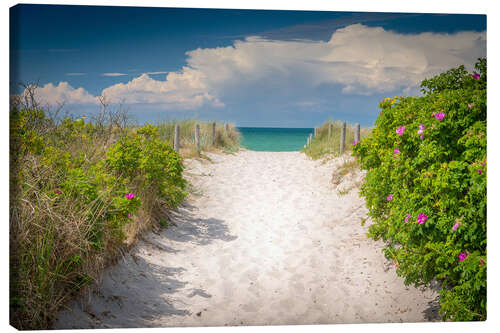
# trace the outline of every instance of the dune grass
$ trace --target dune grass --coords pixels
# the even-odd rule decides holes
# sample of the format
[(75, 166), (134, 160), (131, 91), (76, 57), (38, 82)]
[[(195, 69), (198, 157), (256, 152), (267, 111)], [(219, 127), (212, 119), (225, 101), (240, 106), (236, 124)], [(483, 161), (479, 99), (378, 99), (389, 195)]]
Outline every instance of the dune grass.
[(212, 146), (212, 125), (214, 121), (200, 121), (190, 119), (178, 121), (167, 121), (158, 123), (159, 134), (161, 139), (167, 141), (173, 145), (175, 125), (179, 124), (180, 134), (180, 155), (187, 158), (194, 157), (201, 157), (200, 152), (196, 151), (194, 133), (196, 124), (200, 124), (200, 151), (209, 151), (236, 152), (240, 147), (240, 141), (241, 135), (234, 125), (228, 122), (226, 131), (224, 123), (216, 123), (215, 142)]
[[(182, 157), (201, 156), (194, 148), (194, 120), (181, 121), (181, 157), (171, 149), (175, 123), (163, 123), (156, 126), (130, 126), (122, 113), (104, 110), (94, 119), (56, 118), (38, 108), (35, 103), (11, 105), (10, 120), (10, 214), (9, 218), (10, 240), (10, 323), (18, 329), (46, 329), (51, 327), (52, 320), (64, 304), (93, 284), (106, 266), (115, 261), (146, 231), (168, 225), (170, 211), (184, 199), (186, 186), (182, 174)], [(225, 132), (223, 124), (217, 124), (215, 145), (211, 145), (211, 123), (201, 121), (201, 149), (205, 151), (236, 151), (239, 146), (239, 134), (232, 124)], [(128, 199), (124, 194), (134, 192), (134, 198)]]
[[(342, 122), (329, 120), (319, 126), (317, 136), (313, 138), (312, 143), (301, 150), (305, 154), (313, 159), (317, 159), (329, 156), (340, 156), (340, 135)], [(350, 151), (354, 138), (354, 125), (350, 124), (347, 124), (346, 129), (345, 152)], [(361, 139), (369, 135), (371, 128), (361, 128), (360, 133)], [(331, 130), (328, 129), (331, 125)]]

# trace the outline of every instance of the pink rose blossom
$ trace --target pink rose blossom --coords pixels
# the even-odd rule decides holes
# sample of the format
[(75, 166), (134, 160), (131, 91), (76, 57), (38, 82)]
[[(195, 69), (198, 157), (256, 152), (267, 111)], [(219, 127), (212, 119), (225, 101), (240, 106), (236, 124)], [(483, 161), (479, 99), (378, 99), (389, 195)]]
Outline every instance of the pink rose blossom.
[(53, 191), (57, 194), (62, 194), (62, 191), (61, 191), (57, 189)]
[(134, 193), (127, 193), (126, 196), (127, 199), (130, 199), (134, 198), (135, 194), (134, 196)]
[(475, 80), (480, 80), (480, 74), (476, 73), (475, 74), (474, 72), (473, 77)]
[(440, 121), (444, 119), (445, 115), (445, 113), (436, 113), (435, 116), (436, 119)]
[(424, 224), (428, 218), (428, 216), (426, 214), (422, 213), (420, 213), (417, 218), (418, 225), (419, 224)]
[(386, 199), (387, 201), (391, 201), (393, 199), (393, 195), (391, 193)]
[(472, 107), (472, 105), (470, 104), (468, 104), (468, 108), (471, 109)]
[(455, 232), (456, 231), (460, 225), (457, 221), (457, 224), (456, 222), (452, 228)]
[(426, 129), (426, 126), (422, 124), (420, 124), (419, 127), (419, 129), (417, 133), (419, 134), (423, 134), (425, 129)]
[(465, 260), (466, 259), (468, 255), (466, 253), (462, 252), (458, 255), (460, 256), (458, 257), (460, 262)]
[(354, 140), (352, 144), (354, 146), (361, 141), (359, 140)]
[(405, 126), (403, 126), (399, 127), (396, 131), (396, 133), (400, 135), (401, 136), (403, 135), (405, 130)]
[(409, 213), (407, 213), (404, 221), (406, 224), (411, 216)]
[(480, 174), (482, 174), (482, 170), (480, 169), (479, 169), (476, 171)]
[(423, 140), (424, 136), (424, 134), (421, 134), (420, 137), (421, 140)]

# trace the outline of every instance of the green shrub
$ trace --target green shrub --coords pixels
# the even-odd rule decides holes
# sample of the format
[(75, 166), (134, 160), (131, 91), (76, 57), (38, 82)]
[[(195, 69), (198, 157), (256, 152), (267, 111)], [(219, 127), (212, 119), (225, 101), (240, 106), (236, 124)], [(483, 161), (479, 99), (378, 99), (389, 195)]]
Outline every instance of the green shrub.
[(423, 96), (386, 98), (378, 105), (382, 110), (369, 137), (363, 139), (354, 148), (354, 154), (360, 157), (362, 168), (368, 171), (361, 191), (374, 223), (369, 229), (369, 235), (376, 239), (383, 238), (386, 242), (385, 255), (396, 262), (398, 274), (404, 277), (406, 284), (426, 285), (435, 279), (441, 282), (440, 298), (441, 312), (444, 320), (465, 321), (486, 320), (486, 75), (486, 59), (479, 59), (475, 66), (477, 72), (470, 74), (462, 66), (422, 82)]
[(158, 128), (150, 125), (135, 129), (119, 128), (111, 124), (94, 123), (66, 118), (59, 122), (49, 118), (40, 110), (18, 110), (14, 108), (11, 112), (10, 132), (11, 136), (10, 260), (10, 287), (11, 323), (20, 329), (34, 329), (47, 328), (62, 304), (95, 279), (107, 262), (114, 260), (120, 249), (136, 240), (138, 232), (148, 229), (154, 221), (159, 224), (165, 216), (163, 208), (175, 208), (185, 197), (182, 158), (171, 148), (169, 142), (159, 139)]

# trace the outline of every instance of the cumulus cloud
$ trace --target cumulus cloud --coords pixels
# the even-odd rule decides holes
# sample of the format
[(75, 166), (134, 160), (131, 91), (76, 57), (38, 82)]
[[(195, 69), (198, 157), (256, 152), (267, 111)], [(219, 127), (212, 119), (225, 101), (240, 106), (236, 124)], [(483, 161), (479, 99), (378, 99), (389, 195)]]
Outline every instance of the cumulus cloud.
[(284, 87), (290, 86), (290, 78), (300, 80), (304, 87), (314, 87), (323, 84), (340, 84), (344, 93), (370, 94), (376, 92), (384, 92), (416, 86), (423, 79), (458, 65), (465, 64), (471, 67), (478, 57), (486, 55), (486, 33), (468, 32), (449, 34), (424, 33), (411, 35), (392, 32), (379, 27), (369, 27), (359, 24), (355, 24), (334, 32), (329, 41), (283, 41), (269, 40), (258, 37), (250, 37), (224, 48), (200, 49), (188, 52), (188, 66), (203, 73), (207, 86), (222, 94), (224, 88), (247, 84), (253, 81), (264, 84), (281, 80)]
[(79, 88), (75, 89), (67, 82), (61, 82), (56, 86), (51, 83), (46, 84), (43, 86), (36, 89), (35, 94), (35, 99), (42, 104), (55, 105), (59, 103), (78, 104), (98, 104), (98, 99), (90, 94), (83, 88)]
[(209, 90), (205, 83), (206, 79), (203, 72), (189, 67), (184, 67), (180, 73), (172, 72), (168, 73), (165, 81), (152, 79), (149, 75), (143, 74), (127, 83), (120, 83), (109, 87), (103, 90), (102, 95), (111, 100), (122, 100), (126, 103), (135, 103), (160, 104), (166, 108), (170, 107), (180, 109), (193, 109), (201, 106), (205, 104), (209, 104), (216, 107), (223, 106), (219, 99), (210, 94)]
[[(295, 104), (310, 100), (312, 95), (321, 102), (328, 98), (328, 88), (350, 95), (366, 95), (396, 91), (413, 91), (424, 78), (429, 77), (462, 64), (471, 69), (477, 58), (486, 56), (486, 32), (460, 32), (452, 34), (430, 33), (402, 34), (377, 27), (370, 27), (360, 24), (353, 24), (335, 31), (328, 41), (294, 40), (276, 40), (255, 36), (236, 41), (231, 46), (191, 50), (187, 54), (186, 65), (176, 72), (153, 72), (145, 73), (125, 83), (119, 83), (103, 89), (102, 94), (111, 100), (119, 100), (129, 104), (138, 103), (161, 105), (163, 109), (196, 109), (203, 106), (218, 107), (241, 98), (265, 103), (267, 98), (280, 99)], [(79, 100), (95, 101), (94, 97), (81, 88), (73, 89), (66, 83), (61, 83), (57, 86), (44, 86), (46, 93), (52, 92), (62, 97), (75, 96)], [(105, 77), (127, 75), (122, 73), (104, 73)], [(166, 74), (164, 79), (154, 79), (149, 75)]]

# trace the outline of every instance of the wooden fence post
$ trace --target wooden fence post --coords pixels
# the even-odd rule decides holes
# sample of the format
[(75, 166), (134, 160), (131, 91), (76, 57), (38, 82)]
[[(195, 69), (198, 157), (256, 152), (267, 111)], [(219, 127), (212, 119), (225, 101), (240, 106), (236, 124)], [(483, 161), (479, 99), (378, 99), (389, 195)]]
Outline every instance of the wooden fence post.
[(312, 141), (313, 134), (311, 132), (308, 138), (308, 145), (310, 145)]
[(225, 123), (224, 126), (225, 133), (228, 134), (228, 123)]
[(346, 122), (343, 122), (341, 126), (340, 146), (340, 154), (343, 154), (345, 149), (345, 145), (346, 131)]
[(361, 124), (357, 123), (355, 125), (355, 139), (356, 141), (360, 141), (360, 125)]
[(318, 127), (315, 127), (314, 130), (314, 137), (317, 137), (318, 135)]
[(179, 143), (180, 131), (180, 127), (177, 123), (175, 126), (174, 137), (174, 150), (177, 152), (179, 152)]
[(200, 150), (200, 128), (199, 124), (196, 124), (195, 127), (195, 143), (197, 152), (201, 151)]
[(216, 128), (216, 122), (213, 122), (212, 127), (212, 145), (215, 145)]

